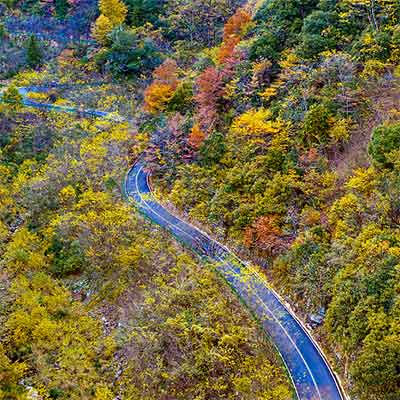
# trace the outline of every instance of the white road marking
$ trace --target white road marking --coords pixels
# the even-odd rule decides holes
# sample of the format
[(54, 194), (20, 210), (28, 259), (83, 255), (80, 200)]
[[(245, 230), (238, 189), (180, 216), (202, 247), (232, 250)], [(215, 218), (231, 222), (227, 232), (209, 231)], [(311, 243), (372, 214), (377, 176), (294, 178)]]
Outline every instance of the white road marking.
[[(298, 324), (303, 332), (307, 335), (325, 363), (330, 374), (334, 381), (340, 397), (344, 396), (347, 398), (344, 391), (342, 392), (337, 384), (341, 383), (337, 381), (322, 350), (309, 333), (302, 323), (292, 311), (287, 307), (277, 294), (274, 289), (270, 287), (262, 276), (256, 271), (250, 271), (250, 274), (258, 278), (262, 284), (266, 287), (288, 314), (291, 315)], [(197, 227), (190, 224), (182, 220), (174, 214), (166, 211), (172, 216), (189, 227), (197, 231), (202, 234), (212, 242), (215, 243), (230, 254), (242, 265), (246, 268), (246, 263), (242, 261), (228, 248), (214, 239)], [(268, 311), (273, 317), (283, 330), (299, 354), (309, 372), (315, 386), (318, 392), (319, 398), (322, 399), (317, 385), (316, 384), (314, 377), (297, 346), (293, 341), (286, 330), (263, 300), (256, 294), (258, 298)], [(166, 222), (168, 226), (174, 227), (190, 238), (197, 244), (197, 240), (191, 234), (181, 229), (178, 225), (171, 223), (161, 215), (151, 208), (149, 204), (144, 200), (138, 189), (137, 179), (138, 175), (136, 173), (135, 180), (138, 195), (149, 211), (154, 213)], [(102, 113), (102, 115), (97, 115), (98, 117), (109, 118), (109, 113), (103, 114), (104, 113), (94, 110), (80, 110), (77, 108), (68, 108), (61, 106), (56, 107), (51, 104), (43, 104), (32, 102), (32, 107), (38, 107), (42, 106), (55, 109), (59, 111), (69, 112), (74, 111), (82, 111), (94, 115), (97, 113)], [(18, 88), (25, 100), (27, 96), (26, 88)], [(289, 374), (291, 378), (297, 394), (298, 395), (297, 389), (293, 381), (293, 377)], [(229, 264), (230, 272), (236, 273)], [(217, 259), (222, 262), (226, 261), (217, 256)], [(125, 181), (125, 190), (128, 196), (129, 196), (127, 189)], [(141, 166), (139, 172), (142, 170), (143, 166)], [(282, 356), (283, 361), (286, 365), (285, 361)], [(128, 173), (133, 170), (133, 167)], [(146, 177), (148, 180), (148, 175)]]
[[(322, 398), (318, 386), (312, 373), (308, 365), (299, 349), (287, 331), (268, 306), (263, 300), (256, 292), (255, 295), (261, 302), (272, 316), (275, 321), (281, 328), (299, 355), (309, 373), (319, 397), (322, 400)], [(175, 227), (180, 231), (191, 238), (196, 242), (196, 240), (191, 234), (184, 231), (179, 227), (177, 225), (170, 222), (168, 220), (153, 209), (150, 206), (143, 198), (139, 190), (138, 181), (138, 177), (143, 168), (141, 165), (135, 176), (135, 181), (136, 191), (138, 195), (141, 200), (149, 210), (158, 216), (168, 224), (166, 225), (171, 225)], [(294, 388), (299, 399), (300, 399), (299, 395), (297, 391), (296, 385), (294, 383)], [(217, 259), (222, 262), (226, 261), (217, 256)], [(182, 221), (178, 218), (177, 219), (189, 226), (186, 222)], [(235, 271), (230, 267), (231, 272), (235, 273)], [(193, 229), (197, 229), (194, 226)], [(239, 259), (242, 265), (244, 265)]]

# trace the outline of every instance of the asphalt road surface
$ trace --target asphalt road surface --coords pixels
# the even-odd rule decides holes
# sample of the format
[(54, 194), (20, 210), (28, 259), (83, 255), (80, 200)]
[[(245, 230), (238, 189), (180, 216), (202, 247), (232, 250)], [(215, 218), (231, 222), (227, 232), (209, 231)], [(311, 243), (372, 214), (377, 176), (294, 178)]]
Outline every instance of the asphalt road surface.
[[(278, 350), (289, 372), (299, 400), (341, 400), (345, 399), (341, 392), (337, 381), (328, 363), (317, 345), (306, 330), (295, 316), (283, 303), (277, 294), (259, 274), (236, 257), (224, 246), (211, 238), (203, 232), (172, 214), (157, 201), (152, 195), (148, 180), (148, 175), (143, 164), (139, 161), (127, 173), (124, 189), (129, 200), (133, 201), (139, 210), (152, 221), (166, 229), (185, 245), (214, 262), (217, 271), (237, 294), (257, 318), (264, 330)], [(41, 92), (47, 89), (38, 87), (19, 88), (25, 105), (38, 108), (62, 112), (76, 112), (88, 116), (103, 118), (111, 118), (107, 112), (94, 110), (82, 110), (71, 107), (64, 107), (32, 101), (26, 96), (29, 91)]]
[(147, 174), (142, 163), (138, 162), (130, 170), (127, 175), (125, 185), (126, 195), (134, 201), (139, 209), (151, 220), (169, 231), (182, 243), (204, 256), (214, 261), (218, 272), (227, 282), (257, 318), (281, 355), (293, 381), (298, 398), (302, 400), (339, 400), (344, 398), (341, 393), (337, 381), (326, 360), (315, 343), (301, 324), (285, 306), (275, 292), (259, 274), (247, 266), (236, 257), (224, 246), (211, 238), (203, 232), (172, 214), (165, 208), (152, 196)]

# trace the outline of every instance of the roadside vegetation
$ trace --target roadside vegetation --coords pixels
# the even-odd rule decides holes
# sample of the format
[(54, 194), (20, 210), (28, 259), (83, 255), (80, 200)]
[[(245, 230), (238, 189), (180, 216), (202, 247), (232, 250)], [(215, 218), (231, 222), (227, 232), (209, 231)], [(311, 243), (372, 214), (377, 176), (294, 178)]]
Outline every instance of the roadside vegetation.
[(397, 2), (288, 2), (266, 1), (256, 12), (251, 8), (239, 8), (225, 25), (221, 44), (201, 52), (190, 67), (175, 55), (153, 71), (153, 80), (144, 92), (144, 109), (148, 117), (139, 129), (148, 136), (147, 159), (152, 168), (158, 188), (173, 207), (218, 236), (245, 257), (265, 267), (266, 272), (288, 299), (310, 322), (323, 319), (325, 323), (316, 330), (346, 376), (351, 393), (361, 399), (393, 399), (398, 397), (400, 340), (398, 329), (399, 297), (399, 175), (400, 59), (399, 34), (400, 10)]
[[(162, 234), (136, 217), (121, 199), (120, 182), (133, 157), (143, 153), (153, 175), (153, 183), (163, 202), (235, 249), (244, 258), (259, 264), (273, 283), (307, 322), (314, 324), (314, 332), (340, 371), (351, 397), (362, 400), (394, 400), (400, 397), (399, 267), (400, 257), (400, 6), (397, 0), (329, 0), (240, 2), (108, 0), (73, 2), (22, 1), (8, 3), (3, 12), (1, 76), (10, 80), (1, 111), (0, 164), (1, 172), (0, 228), (3, 308), (1, 330), (6, 395), (16, 399), (28, 386), (52, 398), (109, 398), (122, 393), (122, 398), (161, 398), (290, 399), (289, 384), (270, 347), (234, 298), (207, 269), (202, 269)], [(28, 93), (36, 101), (110, 111), (129, 119), (129, 125), (24, 109), (13, 86), (48, 85), (47, 93)], [(82, 374), (57, 368), (64, 355), (66, 366), (78, 354), (57, 342), (63, 335), (80, 337), (91, 344), (81, 362), (91, 366), (84, 387), (85, 395), (63, 385), (69, 375), (82, 380)], [(39, 338), (21, 326), (31, 307), (48, 325), (48, 336)], [(28, 33), (31, 15), (53, 22), (44, 33), (16, 35), (15, 24)], [(80, 317), (91, 327), (82, 332), (73, 326)], [(61, 34), (76, 22), (77, 34)], [(51, 40), (58, 45), (55, 53), (46, 45)], [(51, 335), (52, 329), (66, 334)]]
[(252, 399), (255, 393), (259, 398), (290, 399), (292, 395), (288, 379), (272, 347), (237, 299), (206, 265), (201, 266), (163, 233), (143, 220), (122, 198), (120, 184), (128, 166), (135, 140), (125, 124), (117, 124), (101, 120), (90, 120), (56, 112), (40, 112), (22, 106), (17, 91), (9, 89), (1, 106), (0, 261), (1, 272), (0, 285), (1, 306), (0, 313), (0, 397), (6, 399), (40, 398), (45, 399), (90, 398), (99, 399), (130, 398), (134, 399), (197, 398)]

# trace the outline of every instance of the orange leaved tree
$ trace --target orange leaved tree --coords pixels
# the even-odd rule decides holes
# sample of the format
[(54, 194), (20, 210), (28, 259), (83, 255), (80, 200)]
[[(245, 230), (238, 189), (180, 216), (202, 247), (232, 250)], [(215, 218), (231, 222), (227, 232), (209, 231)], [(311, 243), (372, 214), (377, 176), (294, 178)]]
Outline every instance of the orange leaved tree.
[(154, 70), (153, 75), (154, 81), (150, 84), (145, 91), (144, 101), (145, 105), (145, 110), (154, 114), (165, 111), (174, 94), (179, 82), (178, 77), (178, 70), (176, 62), (168, 58), (166, 61)]
[(206, 136), (205, 134), (200, 128), (198, 124), (196, 124), (192, 127), (188, 140), (189, 145), (195, 149), (198, 150), (204, 141)]
[(279, 218), (275, 215), (269, 215), (258, 218), (251, 226), (246, 228), (244, 235), (244, 243), (248, 248), (252, 248), (261, 255), (273, 256), (280, 252), (284, 247), (285, 243), (283, 237), (283, 233), (278, 224)]

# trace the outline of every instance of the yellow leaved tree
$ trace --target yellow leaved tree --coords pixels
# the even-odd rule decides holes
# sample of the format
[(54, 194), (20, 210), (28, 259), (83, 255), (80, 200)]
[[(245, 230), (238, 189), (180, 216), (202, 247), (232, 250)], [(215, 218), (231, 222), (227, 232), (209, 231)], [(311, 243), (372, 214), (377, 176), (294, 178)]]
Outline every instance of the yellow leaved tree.
[(125, 20), (127, 13), (127, 8), (125, 4), (120, 0), (99, 0), (99, 7), (100, 13), (108, 18), (113, 26), (122, 24)]
[(112, 31), (113, 27), (113, 26), (109, 18), (104, 15), (100, 15), (95, 22), (95, 23), (92, 29), (92, 35), (95, 40), (99, 43), (104, 45), (105, 44), (106, 44), (107, 39), (107, 35)]
[(165, 111), (167, 108), (174, 95), (179, 83), (178, 74), (178, 67), (176, 61), (171, 59), (166, 59), (159, 67), (154, 70), (153, 75), (154, 81), (146, 88), (145, 93), (144, 106), (145, 110), (153, 114)]
[(99, 0), (99, 6), (100, 14), (92, 28), (92, 35), (99, 43), (104, 44), (106, 43), (107, 35), (111, 32), (113, 28), (124, 23), (127, 13), (127, 8), (124, 3), (120, 0)]
[(231, 127), (231, 132), (236, 136), (241, 137), (249, 136), (247, 137), (256, 136), (273, 135), (280, 132), (284, 125), (280, 122), (271, 120), (271, 112), (263, 107), (258, 109), (251, 109), (242, 114), (234, 120)]
[(171, 86), (167, 84), (154, 82), (146, 89), (145, 94), (145, 110), (151, 113), (156, 114), (154, 113), (165, 111), (168, 104), (172, 98), (174, 94), (174, 90)]

